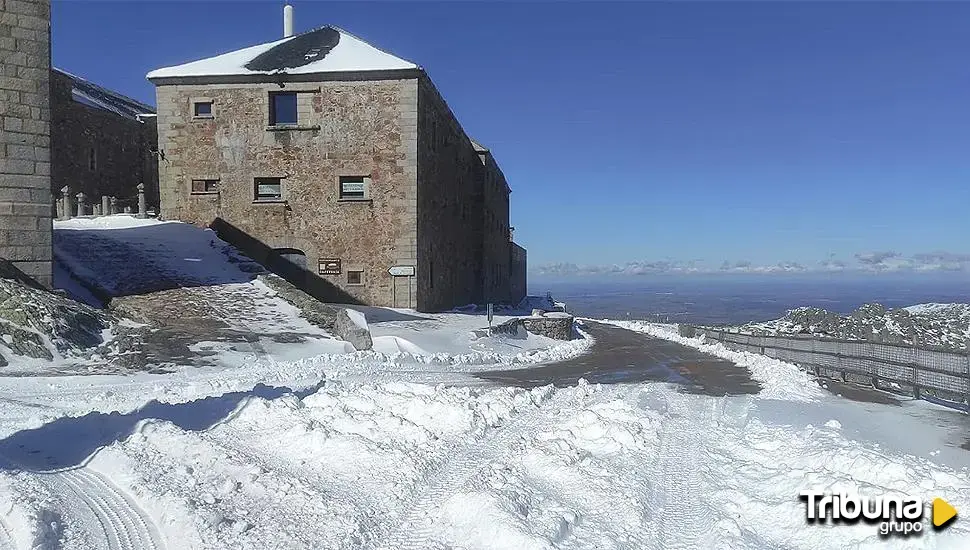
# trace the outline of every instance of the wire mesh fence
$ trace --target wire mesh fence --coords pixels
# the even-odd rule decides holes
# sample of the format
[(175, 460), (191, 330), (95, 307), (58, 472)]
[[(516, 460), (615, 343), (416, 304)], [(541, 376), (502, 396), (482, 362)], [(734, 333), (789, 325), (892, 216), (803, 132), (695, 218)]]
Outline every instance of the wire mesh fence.
[(861, 384), (870, 384), (877, 389), (911, 395), (970, 413), (970, 352), (963, 353), (948, 349), (801, 335), (762, 335), (715, 328), (680, 325), (680, 334), (684, 336), (700, 336), (719, 342), (732, 349), (757, 353), (796, 364), (821, 376)]

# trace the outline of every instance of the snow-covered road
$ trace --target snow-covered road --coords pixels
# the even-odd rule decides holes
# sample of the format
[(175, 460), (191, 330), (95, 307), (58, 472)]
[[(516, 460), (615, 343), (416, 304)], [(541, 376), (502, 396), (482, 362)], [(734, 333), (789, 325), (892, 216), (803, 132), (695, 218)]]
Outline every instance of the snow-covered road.
[[(897, 442), (853, 437), (853, 421), (864, 422), (868, 412), (830, 396), (803, 388), (790, 401), (777, 396), (803, 374), (780, 362), (773, 377), (761, 379), (769, 395), (715, 397), (681, 393), (666, 383), (524, 389), (486, 386), (436, 385), (360, 377), (305, 386), (300, 392), (283, 385), (152, 406), (126, 414), (89, 415), (37, 423), (33, 430), (7, 431), (0, 452), (30, 467), (0, 470), (0, 515), (8, 545), (14, 548), (235, 548), (633, 548), (966, 548), (970, 529), (959, 521), (945, 531), (903, 539), (882, 539), (872, 524), (831, 527), (807, 525), (797, 491), (808, 488), (841, 488), (943, 496), (958, 509), (970, 507), (970, 475), (955, 453), (938, 454), (930, 425), (922, 435), (900, 434), (900, 438), (920, 439), (925, 447), (922, 455), (900, 452)], [(95, 394), (99, 409), (133, 401), (142, 388), (125, 385), (120, 376), (114, 391), (104, 379)]]

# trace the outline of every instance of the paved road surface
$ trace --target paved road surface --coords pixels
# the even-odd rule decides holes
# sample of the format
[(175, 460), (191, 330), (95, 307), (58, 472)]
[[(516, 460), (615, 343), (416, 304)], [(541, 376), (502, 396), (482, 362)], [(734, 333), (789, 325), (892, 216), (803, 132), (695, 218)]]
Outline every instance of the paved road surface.
[(677, 343), (605, 324), (587, 321), (584, 327), (596, 340), (588, 353), (571, 359), (524, 369), (479, 373), (479, 377), (499, 383), (527, 387), (534, 387), (548, 384), (573, 385), (581, 377), (592, 383), (614, 383), (648, 381), (669, 382), (682, 385), (684, 391), (719, 396), (757, 393), (761, 388), (746, 368)]

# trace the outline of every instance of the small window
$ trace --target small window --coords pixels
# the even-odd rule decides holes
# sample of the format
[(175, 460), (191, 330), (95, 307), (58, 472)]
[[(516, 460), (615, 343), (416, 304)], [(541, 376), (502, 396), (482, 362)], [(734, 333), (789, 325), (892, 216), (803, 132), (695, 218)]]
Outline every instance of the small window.
[(89, 148), (88, 163), (89, 171), (97, 171), (97, 158), (96, 149), (93, 147)]
[(254, 183), (254, 200), (258, 202), (261, 201), (282, 201), (282, 185), (281, 178), (255, 178)]
[(201, 194), (214, 193), (218, 192), (218, 180), (214, 179), (193, 179), (191, 182), (191, 194)]
[(210, 118), (213, 116), (212, 111), (212, 101), (201, 101), (193, 103), (193, 116), (199, 118)]
[(347, 285), (363, 285), (363, 271), (359, 270), (347, 270)]
[(339, 198), (346, 200), (363, 200), (368, 198), (368, 185), (370, 178), (365, 176), (342, 176), (339, 178), (340, 188)]
[(297, 116), (297, 94), (294, 92), (274, 92), (270, 94), (270, 125), (295, 125), (298, 123)]

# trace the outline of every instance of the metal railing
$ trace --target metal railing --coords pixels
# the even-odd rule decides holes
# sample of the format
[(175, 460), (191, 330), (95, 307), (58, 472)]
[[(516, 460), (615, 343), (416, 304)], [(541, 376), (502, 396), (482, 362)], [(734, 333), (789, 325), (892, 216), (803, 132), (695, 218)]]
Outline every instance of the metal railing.
[(821, 376), (854, 383), (869, 384), (880, 390), (909, 394), (916, 398), (931, 401), (970, 413), (970, 351), (962, 352), (944, 348), (841, 339), (806, 335), (761, 335), (726, 329), (680, 325), (680, 334), (686, 336), (704, 336), (709, 340), (717, 341), (732, 349), (757, 353), (796, 364)]

